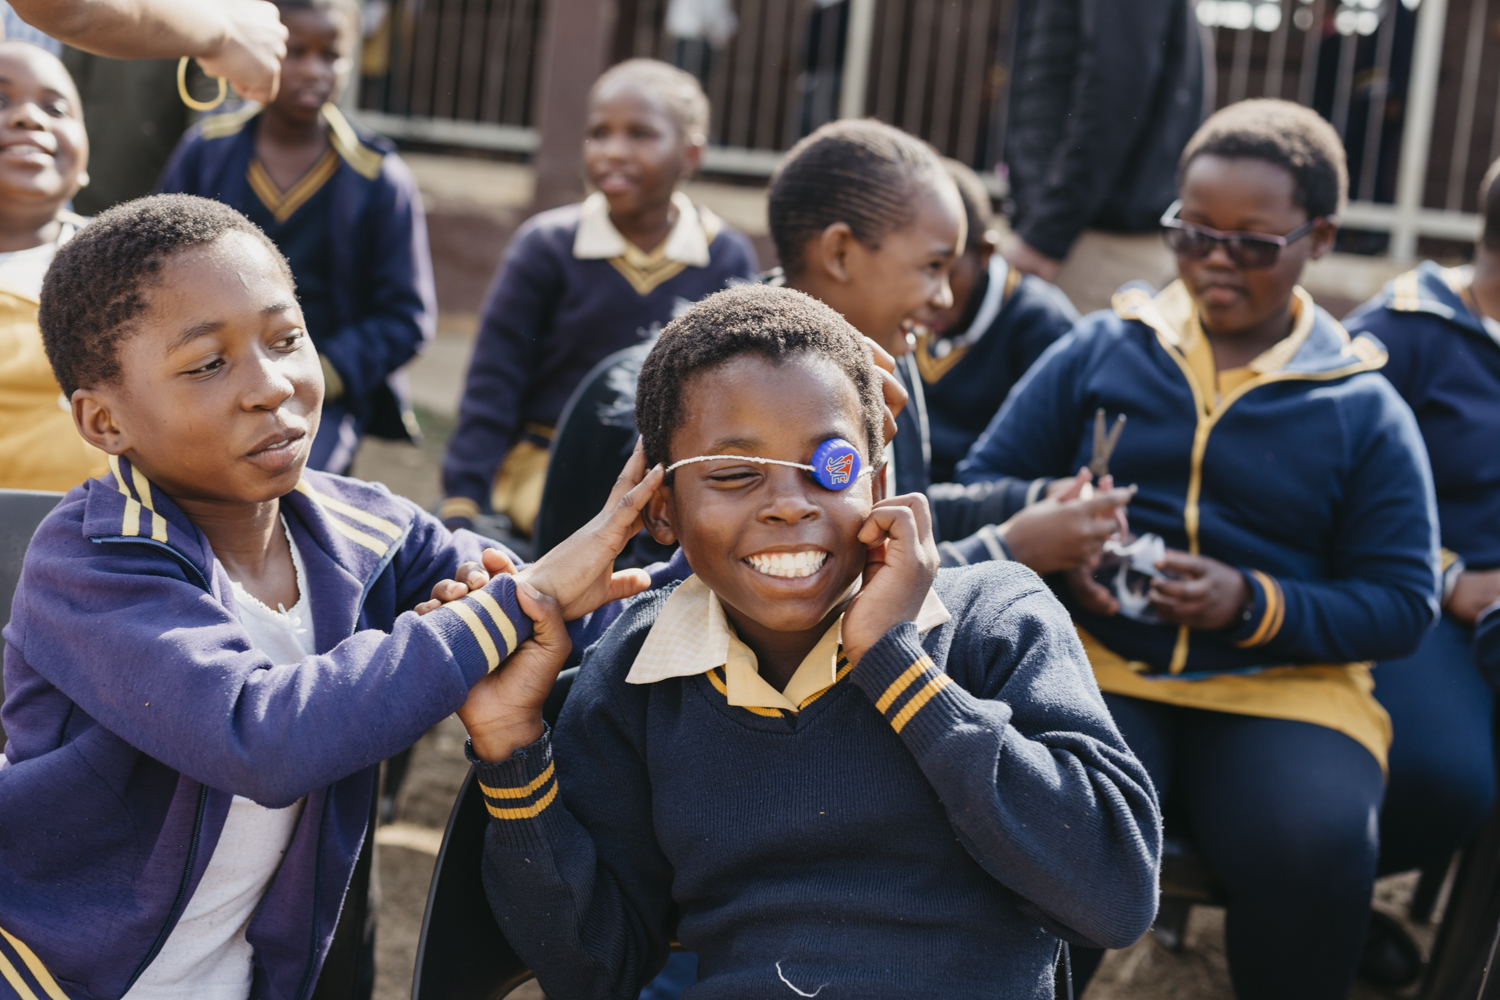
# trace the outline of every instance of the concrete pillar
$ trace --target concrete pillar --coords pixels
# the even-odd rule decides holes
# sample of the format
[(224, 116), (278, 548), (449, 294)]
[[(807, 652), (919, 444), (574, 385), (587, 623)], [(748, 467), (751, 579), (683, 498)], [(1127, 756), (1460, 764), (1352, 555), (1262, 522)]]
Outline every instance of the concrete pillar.
[(589, 88), (608, 65), (616, 17), (617, 0), (550, 0), (539, 54), (540, 68), (535, 107), (540, 143), (533, 160), (536, 172), (534, 210), (541, 210), (579, 200), (584, 192), (581, 151)]

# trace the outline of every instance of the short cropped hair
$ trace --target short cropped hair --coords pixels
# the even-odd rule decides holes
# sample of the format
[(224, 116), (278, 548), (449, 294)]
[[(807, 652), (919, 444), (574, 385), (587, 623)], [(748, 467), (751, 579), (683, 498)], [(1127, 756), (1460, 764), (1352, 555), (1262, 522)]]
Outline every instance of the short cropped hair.
[(1294, 202), (1307, 212), (1309, 219), (1333, 217), (1341, 213), (1347, 197), (1348, 179), (1344, 147), (1335, 129), (1312, 109), (1291, 102), (1274, 99), (1252, 99), (1233, 104), (1211, 115), (1190, 139), (1181, 156), (1178, 174), (1178, 187), (1192, 161), (1201, 155), (1212, 155), (1231, 159), (1246, 158), (1262, 160), (1284, 168), (1294, 179)]
[(697, 374), (716, 368), (741, 355), (756, 354), (778, 365), (800, 354), (809, 352), (829, 359), (852, 381), (859, 399), (870, 467), (879, 465), (883, 448), (884, 412), (882, 382), (863, 337), (835, 310), (806, 294), (785, 288), (748, 284), (721, 291), (697, 303), (665, 327), (642, 366), (637, 385), (636, 417), (648, 466), (671, 463), (670, 446), (672, 436), (685, 420), (684, 388)]
[(827, 123), (797, 143), (781, 160), (771, 180), (768, 201), (769, 228), (784, 270), (795, 277), (804, 267), (803, 246), (834, 223), (845, 222), (861, 245), (877, 247), (884, 236), (913, 222), (916, 212), (914, 195), (923, 184), (949, 184), (939, 156), (927, 143), (901, 130), (878, 121), (846, 119)]
[(691, 144), (706, 144), (710, 122), (710, 102), (697, 78), (685, 71), (662, 61), (635, 57), (612, 66), (595, 81), (589, 93), (589, 103), (593, 103), (604, 89), (617, 84), (629, 84), (662, 101), (685, 139)]
[(243, 232), (264, 244), (293, 288), (292, 272), (280, 252), (256, 225), (226, 204), (192, 195), (165, 194), (128, 201), (101, 214), (60, 247), (44, 279), (40, 297), (39, 322), (48, 359), (64, 394), (70, 397), (75, 390), (113, 383), (122, 375), (117, 354), (121, 340), (132, 332), (134, 324), (150, 307), (149, 290), (160, 283), (164, 264), (173, 256), (192, 247), (213, 242), (229, 232)]
[(1479, 194), (1479, 210), (1483, 218), (1482, 245), (1489, 250), (1500, 251), (1500, 159), (1497, 159), (1487, 170), (1481, 182)]
[(993, 225), (994, 214), (989, 193), (982, 180), (976, 172), (958, 160), (944, 157), (942, 163), (957, 188), (964, 207), (967, 223), (966, 252), (988, 247), (987, 236)]
[[(342, 34), (347, 45), (356, 46), (362, 33), (363, 18), (360, 7), (355, 0), (271, 0), (280, 12), (303, 10), (310, 10), (324, 12), (336, 18), (342, 18), (345, 28)], [(358, 57), (358, 52), (351, 51), (343, 54), (350, 57)]]

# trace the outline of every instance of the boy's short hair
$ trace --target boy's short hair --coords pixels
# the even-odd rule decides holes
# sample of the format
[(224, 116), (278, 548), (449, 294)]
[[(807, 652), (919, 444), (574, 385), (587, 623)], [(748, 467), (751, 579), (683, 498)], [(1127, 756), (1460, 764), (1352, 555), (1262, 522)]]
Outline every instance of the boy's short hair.
[(866, 436), (866, 450), (871, 468), (879, 465), (883, 448), (884, 414), (882, 382), (863, 337), (834, 309), (803, 293), (785, 288), (748, 284), (718, 292), (696, 304), (666, 326), (643, 364), (637, 386), (636, 417), (648, 466), (670, 463), (670, 438), (685, 420), (684, 387), (696, 374), (712, 369), (744, 354), (756, 354), (777, 364), (806, 351), (829, 359), (850, 378), (858, 394)]
[[(342, 18), (345, 26), (344, 37), (346, 42), (352, 46), (357, 45), (361, 34), (363, 19), (359, 5), (353, 0), (271, 0), (280, 12), (300, 10), (309, 10), (325, 12), (336, 18)], [(358, 52), (346, 52), (346, 56), (357, 56)]]
[(660, 60), (634, 57), (612, 66), (597, 79), (590, 89), (589, 100), (591, 105), (603, 89), (615, 84), (628, 83), (661, 100), (688, 142), (695, 145), (706, 143), (710, 121), (710, 102), (697, 78), (685, 71)]
[(150, 307), (149, 289), (159, 283), (163, 264), (174, 255), (195, 246), (210, 243), (229, 232), (244, 232), (262, 243), (280, 267), (289, 285), (295, 287), (290, 268), (273, 242), (249, 219), (223, 203), (186, 194), (163, 194), (128, 201), (101, 214), (60, 247), (44, 279), (40, 298), (39, 319), (44, 345), (55, 376), (67, 397), (77, 389), (111, 383), (119, 379), (118, 347), (136, 319)]
[(974, 170), (956, 159), (944, 157), (941, 162), (959, 191), (967, 220), (967, 234), (965, 251), (982, 249), (988, 246), (987, 237), (993, 225), (994, 214), (990, 195), (981, 178)]
[(1479, 197), (1479, 210), (1483, 220), (1481, 243), (1484, 247), (1490, 250), (1500, 251), (1500, 159), (1496, 159), (1487, 170), (1480, 184)]
[(1305, 209), (1310, 219), (1336, 217), (1342, 210), (1347, 197), (1348, 179), (1345, 151), (1339, 135), (1331, 125), (1310, 108), (1280, 99), (1251, 99), (1225, 107), (1209, 117), (1187, 143), (1179, 161), (1178, 187), (1192, 161), (1200, 155), (1259, 159), (1284, 168), (1294, 179), (1294, 203)]
[(769, 227), (783, 268), (793, 276), (801, 271), (804, 245), (837, 221), (848, 224), (858, 242), (875, 248), (885, 235), (912, 222), (916, 211), (912, 195), (920, 182), (933, 176), (947, 177), (938, 155), (927, 143), (897, 128), (871, 119), (846, 119), (827, 123), (797, 143), (782, 159), (772, 177), (768, 198)]

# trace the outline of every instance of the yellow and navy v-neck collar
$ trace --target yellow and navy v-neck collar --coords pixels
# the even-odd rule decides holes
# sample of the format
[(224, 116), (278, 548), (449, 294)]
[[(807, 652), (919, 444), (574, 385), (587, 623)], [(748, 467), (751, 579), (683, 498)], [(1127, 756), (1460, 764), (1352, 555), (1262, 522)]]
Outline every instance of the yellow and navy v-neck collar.
[[(759, 675), (755, 653), (737, 637), (717, 597), (697, 575), (687, 577), (666, 600), (626, 678), (626, 684), (649, 684), (676, 677), (704, 676), (729, 705), (763, 717), (793, 716), (814, 703), (851, 672), (841, 644), (842, 617), (835, 621), (802, 662), (783, 691), (777, 691)], [(935, 593), (930, 588), (915, 623), (920, 634), (941, 625), (952, 617)]]
[[(341, 164), (346, 164), (362, 177), (372, 180), (381, 174), (384, 153), (363, 143), (353, 126), (336, 106), (329, 102), (319, 112), (328, 127), (328, 151), (285, 193), (276, 185), (258, 158), (252, 156), (246, 181), (278, 223), (284, 222), (319, 191), (334, 176)], [(240, 133), (262, 110), (259, 105), (250, 105), (238, 112), (210, 117), (201, 127), (204, 138), (225, 138)]]
[(638, 295), (645, 296), (689, 267), (707, 267), (711, 263), (710, 246), (722, 228), (720, 220), (709, 209), (697, 207), (683, 191), (673, 193), (672, 203), (678, 214), (677, 220), (667, 237), (649, 253), (634, 245), (621, 234), (610, 219), (608, 201), (600, 191), (589, 195), (580, 206), (578, 227), (574, 237), (573, 256), (579, 260), (605, 259), (624, 277)]
[(252, 190), (277, 223), (284, 223), (322, 189), (338, 170), (341, 160), (337, 152), (330, 146), (312, 167), (307, 170), (291, 187), (284, 191), (280, 189), (258, 157), (251, 160), (247, 172), (247, 181)]

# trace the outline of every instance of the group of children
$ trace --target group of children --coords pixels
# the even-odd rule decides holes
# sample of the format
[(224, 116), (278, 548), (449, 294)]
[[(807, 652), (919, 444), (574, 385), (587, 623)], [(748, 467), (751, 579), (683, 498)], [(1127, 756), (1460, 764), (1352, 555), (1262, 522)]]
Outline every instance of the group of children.
[[(64, 207), (86, 179), (87, 143), (67, 73), (40, 49), (0, 44), (0, 300), (15, 302), (0, 374), (35, 395), (0, 455), (37, 455), (37, 483), (73, 487), (31, 542), (6, 631), (0, 828), (0, 996), (307, 999), (320, 989), (371, 820), (377, 765), (457, 710), (491, 818), (481, 879), (505, 935), (552, 996), (637, 997), (662, 969), (674, 939), (699, 957), (690, 996), (1050, 997), (1067, 948), (1081, 990), (1104, 950), (1139, 938), (1155, 916), (1164, 817), (1187, 826), (1229, 898), (1228, 955), (1240, 998), (1346, 996), (1365, 941), (1375, 874), (1432, 862), (1468, 839), (1494, 801), (1492, 688), (1500, 674), (1500, 467), (1485, 458), (1500, 358), (1500, 182), (1485, 179), (1486, 237), (1471, 269), (1418, 268), (1340, 325), (1297, 285), (1305, 263), (1329, 251), (1348, 186), (1338, 135), (1311, 111), (1279, 101), (1242, 102), (1211, 117), (1187, 145), (1164, 229), (1181, 278), (1163, 289), (1127, 285), (1110, 309), (1079, 319), (1061, 293), (995, 255), (988, 193), (972, 172), (897, 129), (867, 120), (824, 125), (785, 155), (768, 192), (780, 273), (759, 283), (750, 243), (678, 190), (704, 150), (708, 105), (692, 77), (648, 60), (620, 64), (594, 85), (584, 147), (593, 196), (531, 220), (515, 237), (486, 304), (437, 515), (343, 473), (361, 436), (410, 427), (397, 372), (432, 333), (432, 279), (419, 198), (398, 156), (342, 119), (331, 101), (347, 69), (352, 9), (338, 0), (287, 0), (284, 90), (267, 108), (206, 118), (182, 143), (157, 195), (78, 221)], [(650, 344), (634, 393), (639, 446), (595, 521), (531, 564), (468, 529), (492, 511), (524, 534), (538, 514), (551, 432), (573, 388), (613, 351)], [(639, 531), (676, 553), (647, 571), (612, 568)], [(541, 714), (558, 670), (582, 662), (555, 732)]]

